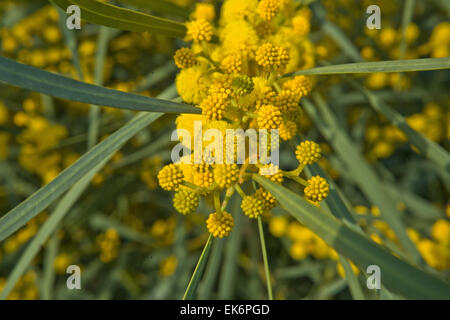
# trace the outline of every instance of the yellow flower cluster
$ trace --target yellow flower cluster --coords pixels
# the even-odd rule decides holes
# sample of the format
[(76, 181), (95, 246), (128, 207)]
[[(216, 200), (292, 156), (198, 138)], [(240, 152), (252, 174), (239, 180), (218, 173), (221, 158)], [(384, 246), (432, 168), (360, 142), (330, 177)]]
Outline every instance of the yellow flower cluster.
[[(191, 21), (186, 24), (187, 30), (186, 40), (193, 42), (191, 48), (181, 48), (175, 52), (174, 59), (180, 71), (176, 79), (177, 90), (183, 100), (200, 108), (202, 115), (181, 114), (176, 120), (177, 130), (187, 130), (193, 139), (181, 142), (194, 153), (201, 146), (201, 155), (207, 146), (204, 142), (199, 146), (195, 145), (194, 121), (201, 122), (203, 129), (218, 129), (225, 145), (227, 129), (257, 129), (278, 130), (281, 138), (287, 141), (294, 138), (302, 124), (302, 113), (298, 101), (312, 90), (312, 81), (305, 76), (281, 77), (284, 73), (313, 66), (314, 60), (308, 37), (311, 15), (306, 7), (296, 5), (290, 0), (246, 1), (226, 0), (223, 4), (218, 24), (214, 20), (213, 7), (207, 4), (197, 5)], [(193, 154), (183, 156), (179, 163), (169, 165), (163, 168), (158, 175), (160, 185), (164, 190), (175, 191), (180, 186), (214, 201), (215, 211), (220, 212), (230, 196), (237, 188), (243, 199), (242, 206), (244, 214), (251, 218), (256, 218), (276, 205), (276, 199), (261, 187), (252, 195), (246, 195), (242, 188), (248, 192), (247, 183), (252, 174), (272, 169), (260, 163), (250, 163), (248, 154), (244, 164), (215, 164), (215, 154), (204, 155), (200, 163), (192, 163)], [(192, 194), (183, 189), (177, 192), (174, 198), (174, 209), (184, 214), (193, 212), (197, 205), (197, 199), (193, 200)], [(208, 230), (216, 236), (225, 236), (232, 230), (223, 233), (218, 226), (229, 221), (227, 213), (210, 215), (207, 224)], [(315, 179), (305, 190), (305, 194), (316, 202), (326, 197), (325, 183), (315, 184)], [(320, 157), (320, 149), (312, 144), (301, 159), (308, 159), (306, 163), (302, 163), (294, 175), (298, 177), (304, 165), (316, 162)], [(279, 167), (273, 168), (273, 173), (265, 176), (271, 180), (281, 184), (285, 174)], [(232, 159), (237, 160), (236, 150), (228, 150), (225, 146), (223, 162), (228, 155)], [(268, 143), (268, 149), (273, 151), (280, 146)], [(220, 203), (220, 196), (226, 190), (225, 202)], [(248, 140), (244, 149), (249, 150)], [(272, 134), (269, 130), (269, 141)]]

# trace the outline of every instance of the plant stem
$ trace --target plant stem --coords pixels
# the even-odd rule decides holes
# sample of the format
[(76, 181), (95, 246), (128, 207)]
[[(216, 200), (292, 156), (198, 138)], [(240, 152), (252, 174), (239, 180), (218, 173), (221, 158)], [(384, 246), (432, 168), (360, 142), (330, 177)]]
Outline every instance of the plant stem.
[(234, 185), (236, 190), (241, 197), (244, 198), (246, 197), (246, 194), (245, 193), (238, 184), (236, 184)]
[(211, 246), (213, 236), (210, 234), (200, 257), (187, 287), (183, 297), (183, 300), (188, 300), (192, 299), (194, 295), (201, 277), (205, 268), (206, 264), (209, 254)]
[(260, 238), (263, 257), (264, 265), (266, 280), (267, 289), (269, 300), (273, 300), (272, 288), (271, 283), (270, 273), (267, 255), (263, 230), (261, 215), (258, 218), (258, 226)]
[(221, 216), (222, 212), (221, 207), (220, 195), (220, 191), (215, 191), (214, 194), (214, 203), (216, 211), (216, 214), (219, 216)]
[(293, 180), (302, 185), (305, 187), (306, 187), (310, 184), (307, 181), (302, 178), (292, 174), (288, 172), (283, 172), (283, 175), (288, 178)]

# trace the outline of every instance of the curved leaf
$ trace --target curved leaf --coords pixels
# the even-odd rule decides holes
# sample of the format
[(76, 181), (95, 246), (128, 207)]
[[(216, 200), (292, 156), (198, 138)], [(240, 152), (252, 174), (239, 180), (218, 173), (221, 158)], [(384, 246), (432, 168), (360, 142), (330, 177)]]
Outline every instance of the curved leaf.
[[(79, 181), (89, 172), (106, 158), (113, 154), (118, 150), (130, 139), (137, 133), (163, 115), (160, 113), (141, 113), (132, 118), (128, 123), (91, 149), (70, 166), (64, 170), (54, 179), (49, 183), (38, 190), (17, 206), (0, 218), (0, 241), (2, 241), (24, 225), (35, 216), (44, 210), (54, 201), (72, 186)], [(162, 93), (160, 96), (169, 97), (173, 96), (174, 86), (170, 89)]]
[(148, 31), (171, 37), (183, 38), (186, 32), (185, 25), (182, 23), (157, 17), (133, 10), (122, 8), (103, 2), (88, 0), (49, 0), (66, 11), (69, 6), (76, 5), (80, 7), (81, 11), (81, 18), (90, 22), (123, 30), (134, 31)]
[(345, 64), (325, 66), (308, 69), (286, 74), (282, 77), (289, 77), (299, 75), (317, 75), (340, 74), (365, 73), (380, 72), (406, 72), (421, 71), (445, 69), (450, 69), (450, 58), (427, 58), (421, 59), (399, 60), (386, 61), (368, 62), (361, 62)]
[(49, 95), (54, 97), (91, 104), (103, 106), (107, 106), (138, 111), (144, 111), (170, 113), (201, 113), (201, 109), (186, 104), (182, 104), (160, 99), (147, 97), (111, 89), (82, 82), (60, 75), (19, 63), (13, 60), (0, 56), (0, 80), (12, 85)]
[(392, 255), (382, 247), (360, 233), (352, 230), (337, 219), (332, 215), (309, 203), (301, 197), (290, 190), (271, 181), (259, 175), (254, 175), (253, 179), (270, 192), (291, 215), (323, 239), (327, 244), (352, 261), (362, 270), (366, 270), (369, 265), (379, 265), (381, 272), (381, 281), (385, 287), (406, 297), (417, 299), (450, 299), (450, 284), (413, 266)]
[(120, 0), (119, 2), (135, 6), (139, 8), (145, 8), (160, 14), (168, 14), (180, 17), (186, 20), (189, 19), (189, 12), (187, 9), (170, 2), (162, 0)]

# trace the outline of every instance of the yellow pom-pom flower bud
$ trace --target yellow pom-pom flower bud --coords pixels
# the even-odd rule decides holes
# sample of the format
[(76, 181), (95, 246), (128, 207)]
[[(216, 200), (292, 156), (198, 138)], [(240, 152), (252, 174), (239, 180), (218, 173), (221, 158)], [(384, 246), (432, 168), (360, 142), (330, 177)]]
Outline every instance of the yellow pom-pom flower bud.
[(283, 89), (274, 99), (273, 97), (274, 103), (272, 103), (280, 108), (280, 110), (284, 113), (292, 113), (298, 111), (299, 107), (298, 108), (299, 100), (298, 96), (294, 91), (287, 89)]
[(199, 43), (203, 41), (209, 42), (212, 38), (213, 34), (213, 29), (211, 24), (205, 19), (198, 19), (200, 20), (196, 20), (189, 22), (186, 23), (187, 28), (186, 39), (188, 41), (192, 41), (195, 43)]
[(259, 65), (264, 68), (272, 68), (270, 67), (278, 68), (282, 68), (286, 66), (289, 62), (290, 57), (288, 52), (285, 48), (271, 44), (272, 43), (265, 43), (256, 49), (255, 59), (258, 64)]
[(257, 113), (258, 115), (257, 121), (259, 128), (264, 129), (278, 129), (282, 122), (282, 117), (281, 112), (279, 108), (274, 106), (275, 105), (264, 105), (262, 106), (261, 106)]
[(309, 165), (314, 163), (318, 161), (321, 157), (321, 151), (322, 153), (320, 146), (316, 143), (312, 141), (303, 141), (298, 145), (295, 153), (298, 160), (300, 164), (305, 165)]
[(202, 110), (202, 114), (206, 116), (207, 119), (212, 120), (221, 120), (223, 116), (223, 114), (227, 106), (227, 101), (218, 95), (209, 95), (204, 99), (200, 105), (200, 107)]
[(240, 172), (238, 167), (237, 164), (217, 164), (214, 168), (213, 175), (214, 173), (214, 179), (217, 184), (220, 188), (228, 188), (235, 184), (238, 181)]
[(193, 176), (193, 183), (198, 186), (202, 188), (209, 188), (214, 181), (214, 176), (212, 172), (210, 170), (210, 165), (206, 164), (196, 164), (194, 165)]
[(309, 200), (315, 202), (321, 201), (322, 200), (326, 198), (329, 192), (329, 185), (326, 180), (322, 177), (318, 176), (314, 176), (308, 180), (308, 186), (304, 188), (305, 197)]
[(296, 134), (298, 129), (296, 124), (294, 121), (288, 120), (284, 120), (281, 124), (279, 128), (279, 134), (280, 138), (286, 141), (287, 141), (293, 138)]
[(208, 231), (215, 237), (222, 238), (228, 236), (231, 232), (234, 226), (234, 220), (231, 214), (224, 211), (220, 214), (216, 213), (211, 213), (208, 218), (206, 222)]
[(159, 171), (158, 176), (159, 183), (162, 188), (168, 191), (174, 191), (178, 189), (183, 180), (183, 173), (180, 167), (180, 166), (174, 164), (170, 164), (165, 166)]
[(247, 196), (243, 198), (241, 205), (243, 212), (247, 217), (254, 219), (258, 218), (259, 216), (263, 214), (266, 208), (265, 209), (265, 204), (264, 200), (261, 196), (261, 194), (256, 194), (255, 192), (255, 194), (251, 196)]
[(270, 21), (275, 17), (279, 10), (282, 1), (278, 0), (261, 0), (259, 4), (258, 3), (257, 11), (259, 15), (262, 19), (266, 21)]
[(242, 59), (240, 55), (238, 54), (232, 54), (227, 56), (222, 60), (221, 65), (221, 69), (226, 73), (233, 74), (237, 74), (241, 73), (242, 69)]
[(288, 89), (292, 91), (298, 98), (299, 99), (303, 96), (307, 95), (311, 92), (312, 88), (312, 84), (309, 78), (306, 77), (302, 75), (301, 76), (297, 76), (287, 81), (283, 84), (283, 89)]
[(196, 65), (197, 63), (196, 57), (194, 53), (191, 49), (187, 48), (181, 48), (175, 52), (174, 59), (176, 66), (181, 69), (190, 68)]
[(263, 199), (265, 207), (268, 209), (270, 209), (274, 208), (277, 202), (276, 198), (270, 193), (264, 189), (263, 188), (259, 188), (255, 193), (255, 196), (260, 197)]
[(196, 210), (199, 204), (200, 196), (195, 191), (185, 188), (180, 188), (175, 194), (173, 200), (173, 207), (179, 212), (184, 215), (192, 213)]

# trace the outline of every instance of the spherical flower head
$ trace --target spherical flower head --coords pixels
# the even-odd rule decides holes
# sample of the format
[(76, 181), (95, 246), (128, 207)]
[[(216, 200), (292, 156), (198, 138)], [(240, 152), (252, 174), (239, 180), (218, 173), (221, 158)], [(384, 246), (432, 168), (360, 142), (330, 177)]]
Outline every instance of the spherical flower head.
[(218, 98), (223, 99), (224, 101), (229, 98), (227, 97), (233, 96), (233, 92), (232, 87), (233, 76), (229, 74), (216, 74), (209, 89), (209, 95), (214, 95)]
[(259, 41), (259, 38), (253, 26), (248, 22), (242, 19), (237, 19), (230, 22), (223, 26), (219, 34), (223, 49), (230, 53), (236, 53), (240, 54), (243, 58), (247, 58), (248, 56), (253, 55), (253, 52), (256, 48)]
[(270, 193), (264, 189), (262, 188), (260, 188), (255, 192), (254, 196), (260, 197), (264, 202), (264, 206), (269, 210), (275, 207), (277, 202), (276, 198)]
[(211, 24), (205, 19), (198, 19), (200, 20), (196, 20), (189, 22), (186, 23), (187, 28), (186, 39), (188, 41), (192, 41), (195, 43), (199, 43), (203, 41), (209, 42), (212, 38), (213, 34), (213, 29)]
[(271, 21), (276, 15), (279, 11), (282, 1), (278, 0), (261, 0), (259, 4), (258, 3), (257, 11), (259, 15), (263, 20), (267, 21)]
[(194, 164), (193, 177), (193, 183), (198, 186), (206, 189), (210, 187), (214, 181), (214, 176), (210, 169), (211, 166), (207, 164)]
[(181, 169), (178, 165), (172, 164), (170, 164), (165, 166), (159, 171), (158, 176), (159, 183), (162, 188), (168, 191), (174, 191), (178, 189), (183, 180), (184, 175)]
[(192, 15), (193, 18), (197, 20), (204, 19), (209, 21), (213, 21), (215, 17), (215, 10), (214, 5), (206, 3), (197, 3), (195, 9), (195, 10)]
[(304, 165), (308, 165), (312, 164), (316, 162), (321, 158), (321, 154), (322, 150), (318, 144), (312, 141), (303, 141), (298, 145), (295, 153), (298, 160), (300, 164)]
[(286, 141), (291, 140), (297, 133), (298, 128), (295, 122), (290, 120), (284, 120), (281, 124), (279, 128), (279, 134), (280, 138)]
[(208, 218), (206, 222), (208, 231), (215, 237), (222, 238), (228, 236), (231, 232), (234, 226), (234, 220), (231, 214), (224, 211), (220, 214), (216, 213), (211, 213)]
[(287, 89), (283, 89), (277, 96), (273, 98), (273, 104), (280, 108), (280, 109), (284, 114), (287, 113), (293, 113), (298, 111), (299, 107), (299, 100), (298, 96), (294, 91)]
[(261, 196), (260, 194), (255, 194), (251, 196), (247, 196), (243, 198), (241, 205), (242, 210), (245, 215), (250, 218), (255, 219), (262, 215), (266, 209), (264, 200)]
[(197, 63), (196, 57), (194, 52), (191, 49), (187, 48), (181, 48), (175, 52), (174, 59), (176, 66), (181, 69), (190, 68), (196, 65)]
[(289, 62), (290, 57), (288, 51), (283, 47), (274, 45), (270, 43), (265, 43), (259, 47), (256, 51), (255, 55), (255, 59), (258, 64), (259, 65), (264, 68), (274, 68), (281, 69), (285, 67)]
[(254, 87), (253, 79), (246, 75), (242, 75), (244, 76), (240, 76), (233, 79), (232, 86), (234, 93), (235, 93), (240, 96), (244, 96), (249, 94), (253, 91)]
[(175, 194), (173, 200), (173, 207), (179, 212), (184, 215), (186, 215), (195, 212), (199, 204), (200, 197), (198, 193), (192, 190), (185, 188), (180, 188)]
[(240, 55), (238, 54), (230, 54), (223, 59), (221, 63), (221, 69), (226, 73), (233, 74), (237, 74), (241, 73), (242, 69), (242, 59)]
[(261, 106), (257, 113), (258, 115), (257, 121), (258, 125), (259, 128), (264, 129), (278, 129), (282, 122), (282, 116), (281, 112), (279, 108), (273, 105), (264, 105), (262, 106)]
[(302, 76), (297, 76), (287, 81), (283, 84), (283, 89), (287, 89), (292, 91), (297, 97), (299, 99), (304, 96), (308, 95), (311, 92), (312, 88), (312, 84), (310, 80), (310, 79), (305, 76), (301, 75)]
[(223, 189), (224, 188), (228, 188), (234, 185), (238, 181), (240, 172), (239, 168), (237, 164), (217, 164), (214, 168), (213, 175), (214, 173), (214, 179), (218, 186)]
[(322, 200), (326, 198), (329, 192), (329, 185), (326, 180), (322, 177), (318, 176), (314, 176), (308, 180), (308, 186), (304, 188), (305, 197), (309, 200), (315, 202), (321, 201)]
[(210, 95), (205, 98), (200, 105), (201, 110), (202, 108), (202, 113), (207, 119), (212, 120), (221, 120), (223, 116), (223, 114), (225, 110), (228, 105), (228, 102), (219, 95), (215, 94), (214, 95)]
[(271, 164), (270, 164), (262, 166), (259, 170), (259, 174), (270, 180), (279, 184), (283, 183), (283, 176), (282, 172), (279, 168), (278, 166)]
[(292, 19), (292, 24), (294, 32), (294, 33), (300, 36), (305, 36), (309, 33), (310, 29), (310, 23), (308, 19), (305, 15), (298, 15)]
[(188, 103), (198, 104), (206, 97), (208, 92), (209, 82), (207, 76), (207, 69), (205, 65), (199, 65), (186, 69), (182, 69), (176, 78), (176, 87), (179, 94), (184, 101)]

